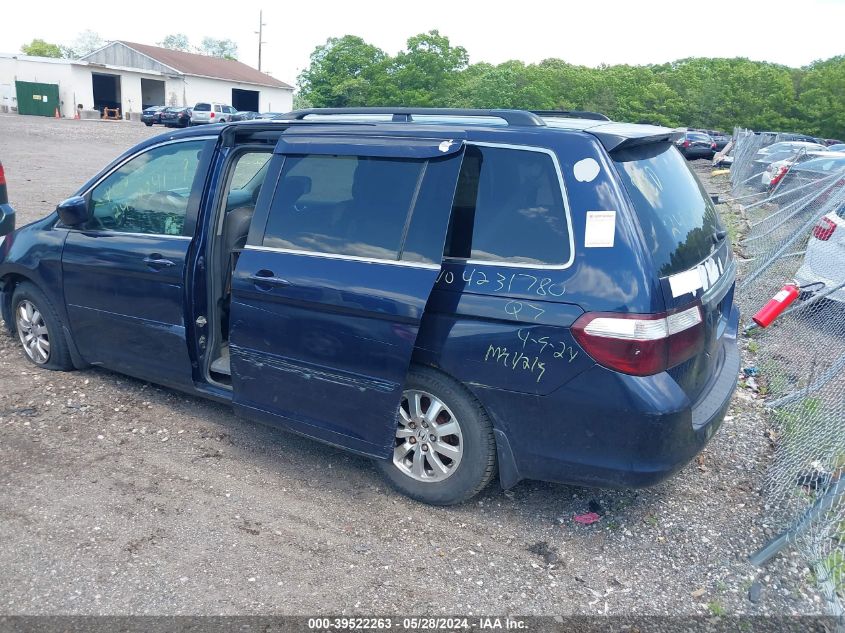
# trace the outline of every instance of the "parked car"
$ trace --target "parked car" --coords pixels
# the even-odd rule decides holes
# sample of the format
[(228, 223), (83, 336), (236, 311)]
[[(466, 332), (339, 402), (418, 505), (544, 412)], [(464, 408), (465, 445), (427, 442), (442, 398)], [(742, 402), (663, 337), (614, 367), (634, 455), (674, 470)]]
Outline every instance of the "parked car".
[(804, 151), (827, 151), (827, 147), (818, 143), (799, 141), (780, 141), (764, 147), (757, 151), (755, 155), (755, 160), (764, 157), (777, 156), (795, 154)]
[(684, 157), (688, 160), (703, 158), (712, 159), (716, 152), (716, 144), (708, 134), (702, 132), (688, 131), (676, 141), (676, 145)]
[(185, 107), (170, 107), (161, 112), (161, 122), (167, 127), (188, 127), (191, 123), (191, 108)]
[(709, 135), (713, 140), (716, 145), (717, 152), (723, 150), (732, 139), (732, 135), (724, 133), (716, 132), (711, 132)]
[(833, 151), (840, 152), (845, 151), (845, 143), (840, 143), (836, 144), (831, 144), (827, 146), (828, 151)]
[(789, 141), (785, 142), (778, 142), (762, 148), (755, 153), (752, 163), (752, 174), (759, 174), (760, 181), (755, 185), (753, 180), (751, 184), (756, 186), (760, 191), (764, 191), (770, 186), (773, 174), (771, 166), (776, 163), (781, 165), (785, 162), (793, 162), (808, 152), (824, 152), (829, 151), (827, 147), (816, 143), (810, 143), (799, 141)]
[(789, 133), (779, 133), (777, 136), (780, 141), (806, 142), (809, 143), (822, 144), (824, 143), (819, 143), (820, 139), (806, 135), (801, 134)]
[[(770, 189), (774, 188), (786, 175), (792, 168), (807, 163), (811, 164), (810, 170), (814, 169), (814, 165), (824, 165), (829, 164), (823, 161), (815, 162), (819, 158), (836, 158), (838, 153), (829, 149), (822, 151), (817, 150), (803, 151), (791, 155), (787, 158), (775, 161), (769, 164), (765, 169), (761, 175), (761, 186)], [(841, 157), (845, 157), (844, 152)]]
[(717, 152), (722, 150), (730, 142), (732, 135), (713, 130), (696, 129), (689, 131), (701, 132), (709, 135), (716, 144), (716, 148)]
[(810, 190), (818, 191), (821, 187), (812, 185), (822, 185), (828, 182), (832, 184), (836, 180), (835, 175), (839, 173), (845, 176), (845, 154), (838, 152), (821, 153), (810, 160), (803, 161), (790, 167), (783, 175), (780, 190), (795, 190), (794, 199), (802, 197)]
[[(831, 301), (845, 302), (845, 257), (845, 205), (841, 205), (838, 209), (834, 209), (822, 217), (813, 229), (806, 250), (803, 261), (795, 276), (799, 285), (812, 288), (813, 293), (833, 291), (825, 297)], [(795, 186), (822, 181), (832, 184), (838, 172), (845, 179), (845, 154), (817, 159), (792, 168), (786, 178), (792, 178)], [(825, 191), (819, 201), (826, 202), (833, 194)]]
[[(265, 421), (374, 459), (390, 484), (415, 499), (434, 504), (460, 503), (478, 493), (497, 473), (505, 489), (526, 478), (595, 486), (636, 487), (661, 482), (693, 458), (720, 427), (736, 384), (738, 311), (734, 303), (735, 260), (711, 199), (674, 145), (677, 135), (670, 129), (589, 119), (544, 118), (524, 110), (367, 109), (290, 112), (285, 120), (247, 122), (173, 132), (141, 142), (116, 159), (44, 218), (7, 235), (0, 248), (0, 309), (10, 331), (19, 335), (26, 358), (43, 369), (67, 370), (93, 364), (227, 403), (247, 418)], [(394, 121), (324, 125), (334, 115), (387, 113)]]
[(232, 119), (234, 121), (253, 120), (259, 117), (259, 115), (257, 112), (249, 111), (236, 111), (236, 112)]
[(165, 106), (152, 106), (143, 110), (141, 116), (141, 120), (145, 125), (150, 126), (161, 123), (161, 113), (165, 110)]
[(231, 122), (237, 111), (231, 106), (224, 104), (217, 103), (199, 102), (192, 108), (191, 125), (195, 125), (211, 123), (222, 123)]
[(8, 234), (15, 230), (15, 214), (14, 210), (9, 204), (5, 172), (1, 161), (0, 163), (0, 244), (4, 240), (3, 236)]

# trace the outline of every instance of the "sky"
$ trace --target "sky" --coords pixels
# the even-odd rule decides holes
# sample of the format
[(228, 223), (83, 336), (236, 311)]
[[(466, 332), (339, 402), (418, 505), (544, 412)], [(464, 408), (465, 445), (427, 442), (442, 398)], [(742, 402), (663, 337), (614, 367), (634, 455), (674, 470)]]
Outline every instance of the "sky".
[[(582, 65), (660, 63), (693, 56), (742, 57), (800, 67), (815, 60), (845, 54), (845, 41), (838, 32), (845, 23), (845, 0), (711, 0), (545, 1), (524, 2), (433, 0), (413, 3), (379, 0), (313, 0), (309, 2), (264, 2), (263, 70), (292, 85), (300, 71), (308, 66), (310, 53), (329, 38), (353, 33), (393, 55), (403, 48), (408, 37), (434, 28), (468, 50), (471, 62), (501, 63), (512, 58), (534, 63), (552, 57)], [(197, 45), (204, 36), (231, 39), (238, 44), (240, 61), (257, 67), (259, 10), (263, 1), (191, 0), (180, 10), (175, 2), (79, 2), (49, 0), (31, 3), (5, 0), (0, 15), (0, 53), (18, 53), (21, 45), (37, 37), (58, 44), (72, 42), (79, 33), (89, 28), (107, 40), (120, 39), (154, 45), (169, 34), (182, 32)]]

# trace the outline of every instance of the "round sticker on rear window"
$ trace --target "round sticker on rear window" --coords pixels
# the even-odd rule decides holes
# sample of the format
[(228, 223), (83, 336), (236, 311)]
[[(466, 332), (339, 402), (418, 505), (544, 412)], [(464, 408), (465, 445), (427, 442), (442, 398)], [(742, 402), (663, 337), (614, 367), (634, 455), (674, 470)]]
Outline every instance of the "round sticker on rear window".
[(590, 182), (594, 180), (599, 173), (600, 169), (598, 162), (592, 158), (585, 158), (575, 163), (573, 169), (574, 177), (580, 182)]

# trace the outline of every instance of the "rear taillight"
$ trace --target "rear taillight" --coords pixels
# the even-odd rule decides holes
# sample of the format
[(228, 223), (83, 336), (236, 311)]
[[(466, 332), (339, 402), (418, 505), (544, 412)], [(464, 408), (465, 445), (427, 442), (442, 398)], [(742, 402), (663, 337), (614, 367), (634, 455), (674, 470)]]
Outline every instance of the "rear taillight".
[(770, 186), (774, 187), (780, 182), (789, 170), (789, 166), (781, 166), (778, 170), (777, 174), (771, 179)]
[(711, 149), (715, 150), (717, 146), (715, 142), (714, 141), (711, 145)]
[(684, 140), (682, 144), (682, 147), (685, 148), (689, 148), (691, 144), (689, 140)]
[(831, 238), (837, 227), (837, 224), (832, 220), (826, 217), (822, 217), (813, 229), (813, 236), (817, 239), (823, 241), (827, 241)]
[(210, 118), (214, 118), (215, 117), (215, 113), (212, 111), (210, 114)]
[(4, 169), (2, 165), (2, 163), (0, 163), (0, 186), (6, 186), (6, 181)]
[(637, 376), (653, 375), (682, 363), (700, 352), (704, 345), (704, 329), (700, 305), (696, 305), (668, 313), (650, 314), (585, 313), (572, 325), (572, 333), (585, 352), (601, 365), (620, 372)]

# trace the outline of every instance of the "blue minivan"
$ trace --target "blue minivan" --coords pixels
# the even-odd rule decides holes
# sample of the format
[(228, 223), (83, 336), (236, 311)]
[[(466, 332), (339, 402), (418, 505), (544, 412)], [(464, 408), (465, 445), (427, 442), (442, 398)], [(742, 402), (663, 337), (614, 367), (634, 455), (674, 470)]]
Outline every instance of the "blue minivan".
[(46, 369), (65, 370), (95, 365), (223, 402), (240, 413), (373, 458), (395, 489), (432, 505), (463, 502), (482, 490), (496, 475), (505, 489), (526, 478), (593, 486), (638, 487), (660, 482), (694, 457), (719, 427), (736, 384), (738, 311), (733, 301), (736, 262), (712, 201), (675, 147), (676, 134), (665, 128), (617, 123), (586, 113), (392, 108), (296, 111), (279, 120), (242, 122), (173, 132), (142, 142), (116, 159), (45, 218), (0, 237), (0, 303), (3, 319), (30, 361)]

